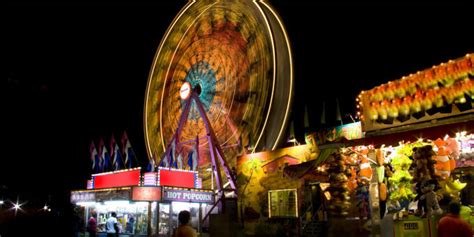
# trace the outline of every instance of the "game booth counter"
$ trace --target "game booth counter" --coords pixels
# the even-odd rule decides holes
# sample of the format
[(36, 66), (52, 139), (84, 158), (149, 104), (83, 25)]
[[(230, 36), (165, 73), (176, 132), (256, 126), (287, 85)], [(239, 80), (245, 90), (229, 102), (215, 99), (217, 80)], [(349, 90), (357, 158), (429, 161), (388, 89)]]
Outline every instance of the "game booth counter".
[(87, 190), (71, 191), (71, 202), (79, 207), (85, 224), (92, 215), (96, 218), (98, 236), (106, 236), (105, 224), (112, 212), (116, 212), (119, 223), (120, 236), (172, 236), (173, 231), (178, 227), (178, 213), (183, 210), (191, 211), (191, 224), (199, 233), (202, 229), (203, 217), (214, 203), (214, 193), (210, 190), (200, 189), (197, 172), (193, 171), (167, 168), (159, 168), (157, 172), (145, 172), (142, 176), (140, 168), (96, 174), (92, 175), (92, 179), (88, 181)]
[(463, 212), (462, 217), (474, 226), (473, 183), (474, 165), (474, 129), (472, 125), (465, 124), (449, 125), (451, 132), (443, 133), (444, 129), (436, 127), (397, 134), (390, 134), (371, 139), (364, 139), (349, 141), (322, 165), (322, 169), (327, 170), (330, 182), (328, 191), (329, 233), (350, 234), (337, 228), (337, 224), (344, 224), (348, 227), (353, 220), (357, 220), (361, 227), (358, 231), (362, 234), (379, 234), (383, 236), (436, 236), (437, 221), (447, 212), (447, 205), (451, 200), (461, 201)]
[(362, 92), (356, 100), (364, 134), (362, 139), (343, 142), (343, 146), (334, 158), (329, 160), (328, 168), (331, 184), (328, 190), (331, 195), (329, 210), (333, 216), (349, 216), (354, 203), (351, 194), (358, 193), (355, 200), (362, 214), (359, 219), (367, 220), (364, 224), (370, 232), (384, 236), (436, 236), (436, 229), (438, 221), (447, 210), (447, 204), (452, 200), (460, 201), (463, 206), (463, 217), (473, 225), (472, 182), (473, 161), (474, 101), (474, 55), (468, 53), (466, 56), (402, 78)]

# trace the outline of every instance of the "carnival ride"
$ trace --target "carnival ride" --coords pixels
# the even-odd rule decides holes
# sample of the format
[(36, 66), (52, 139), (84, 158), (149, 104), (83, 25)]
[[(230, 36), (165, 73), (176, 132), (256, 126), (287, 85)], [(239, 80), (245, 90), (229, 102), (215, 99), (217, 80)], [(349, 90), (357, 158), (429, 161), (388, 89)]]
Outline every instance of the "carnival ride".
[(166, 163), (171, 166), (168, 161), (170, 152), (176, 157), (182, 154), (196, 152), (199, 162), (198, 171), (204, 175), (210, 169), (216, 181), (218, 202), (223, 199), (225, 189), (221, 175), (224, 173), (232, 190), (236, 194), (236, 182), (231, 167), (235, 167), (235, 158), (243, 152), (251, 152), (274, 149), (279, 143), (284, 135), (291, 104), (293, 84), (291, 53), (286, 33), (280, 20), (270, 5), (264, 1), (213, 1), (203, 0), (188, 2), (173, 21), (164, 36), (157, 51), (150, 73), (145, 97), (144, 126), (146, 144), (149, 157), (158, 158), (156, 164)]

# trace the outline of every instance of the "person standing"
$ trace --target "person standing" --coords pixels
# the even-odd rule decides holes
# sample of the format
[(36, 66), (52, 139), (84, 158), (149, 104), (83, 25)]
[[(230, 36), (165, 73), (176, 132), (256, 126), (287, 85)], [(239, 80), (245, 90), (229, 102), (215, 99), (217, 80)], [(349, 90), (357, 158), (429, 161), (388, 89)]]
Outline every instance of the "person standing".
[(454, 237), (452, 236), (461, 237), (470, 237), (474, 236), (474, 233), (471, 225), (464, 220), (460, 218), (460, 203), (453, 201), (449, 203), (449, 213), (445, 216), (441, 218), (438, 224), (438, 237)]
[(134, 216), (132, 215), (131, 214), (126, 224), (126, 233), (134, 234), (135, 220)]
[(95, 218), (95, 214), (93, 213), (91, 213), (91, 216), (88, 221), (87, 230), (89, 234), (89, 237), (96, 237), (97, 222)]
[(114, 212), (112, 212), (110, 217), (107, 219), (106, 223), (106, 227), (107, 237), (118, 237), (119, 230), (118, 225), (117, 214)]
[(176, 230), (173, 236), (176, 237), (197, 237), (197, 233), (196, 232), (189, 224), (191, 217), (191, 215), (189, 211), (183, 210), (178, 215), (178, 219), (180, 224), (178, 228)]

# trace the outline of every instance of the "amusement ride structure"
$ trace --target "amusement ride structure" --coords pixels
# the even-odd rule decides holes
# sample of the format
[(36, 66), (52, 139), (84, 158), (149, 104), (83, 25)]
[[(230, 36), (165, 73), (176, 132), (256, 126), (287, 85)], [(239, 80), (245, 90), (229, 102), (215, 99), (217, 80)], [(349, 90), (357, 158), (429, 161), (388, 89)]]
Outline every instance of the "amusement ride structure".
[[(236, 195), (237, 184), (233, 173), (236, 157), (244, 152), (252, 152), (275, 149), (283, 138), (290, 110), (293, 86), (293, 76), (290, 47), (283, 25), (273, 9), (264, 1), (238, 0), (220, 1), (201, 0), (189, 2), (179, 13), (171, 24), (164, 36), (157, 51), (150, 73), (145, 99), (144, 126), (147, 150), (149, 157), (158, 157), (156, 163), (170, 167), (170, 156), (175, 158), (181, 154), (196, 153), (199, 164), (197, 168), (201, 174), (206, 174), (206, 170), (211, 170), (216, 184), (219, 210), (225, 191), (233, 191)], [(226, 189), (222, 175), (226, 176), (230, 189)], [(213, 178), (203, 178), (203, 184)]]

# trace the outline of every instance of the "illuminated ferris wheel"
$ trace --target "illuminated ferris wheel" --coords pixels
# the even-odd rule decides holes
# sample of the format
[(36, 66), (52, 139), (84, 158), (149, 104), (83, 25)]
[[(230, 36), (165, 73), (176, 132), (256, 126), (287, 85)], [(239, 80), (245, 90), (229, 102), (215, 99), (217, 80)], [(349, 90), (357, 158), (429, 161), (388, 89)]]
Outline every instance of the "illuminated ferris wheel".
[[(282, 24), (275, 12), (266, 1), (238, 0), (217, 1), (213, 0), (189, 1), (172, 22), (159, 45), (150, 73), (145, 97), (144, 128), (148, 156), (158, 158), (169, 149), (170, 144), (174, 141), (179, 140), (177, 151), (188, 153), (194, 144), (199, 143), (199, 170), (210, 168), (211, 160), (212, 146), (221, 151), (225, 161), (231, 166), (244, 147), (253, 152), (274, 149), (283, 138), (290, 109), (293, 85), (291, 54), (288, 40)], [(209, 135), (211, 129), (214, 135)], [(208, 138), (213, 136), (215, 141)]]

